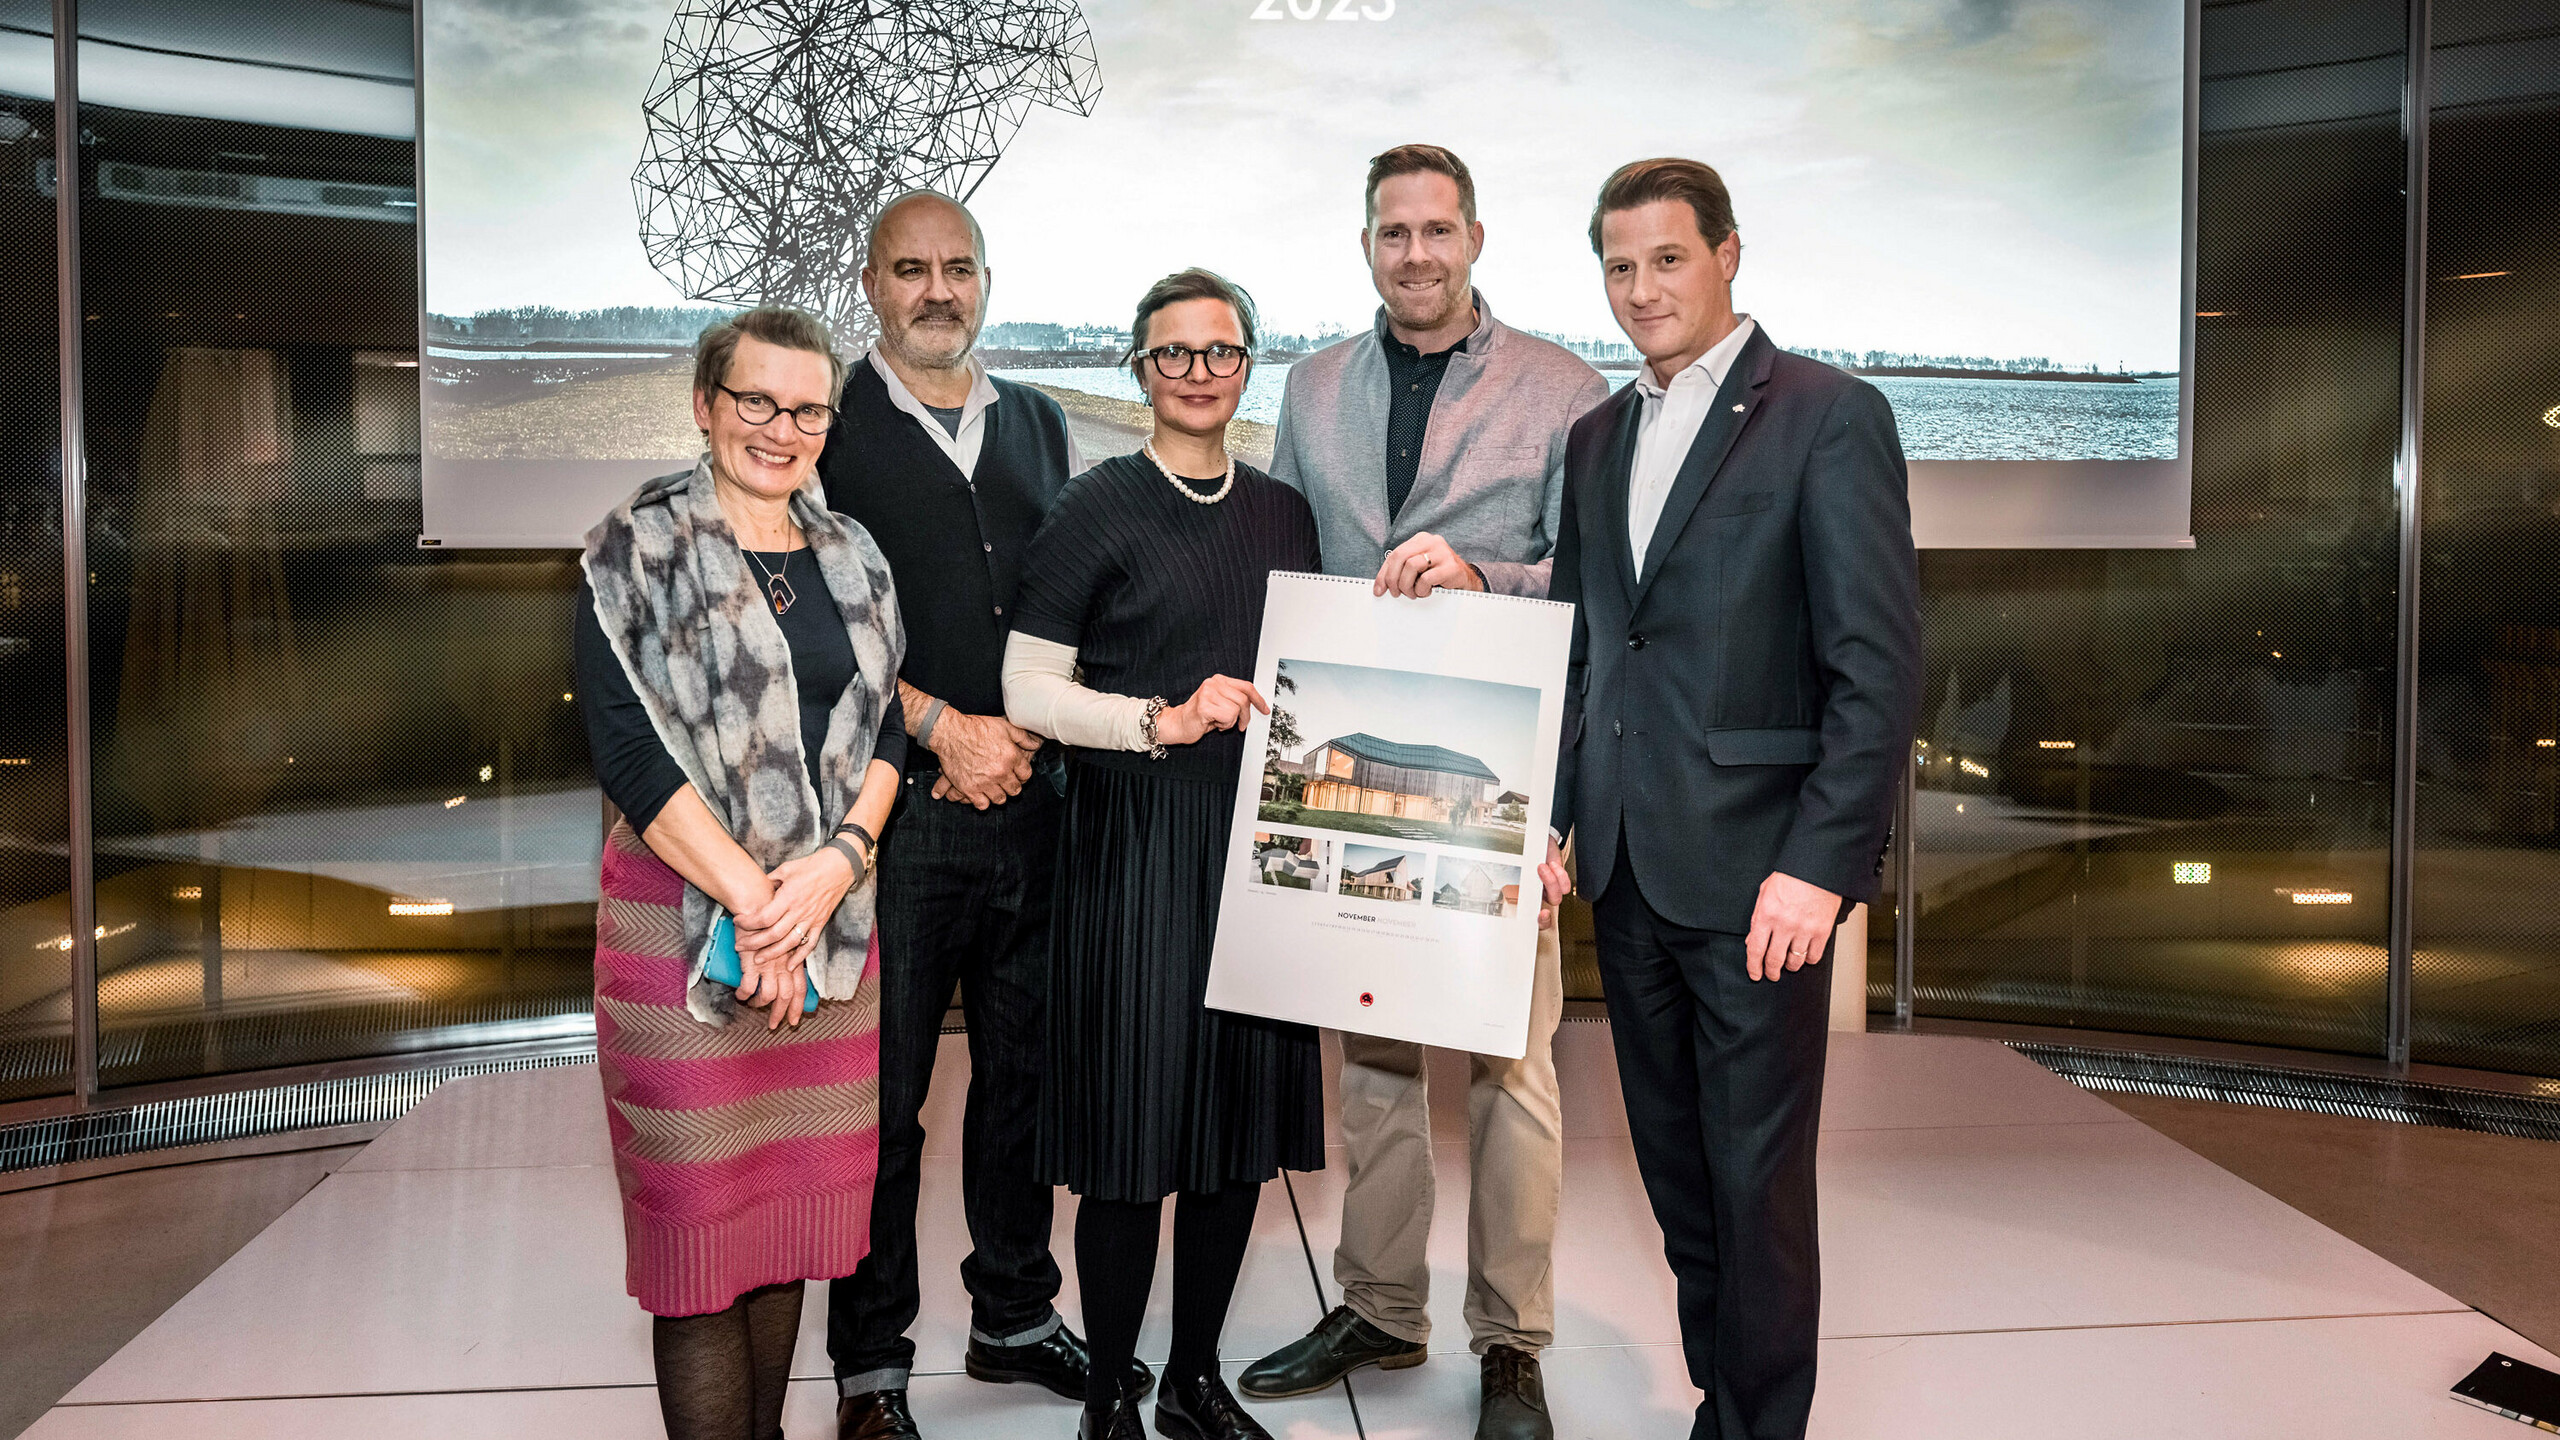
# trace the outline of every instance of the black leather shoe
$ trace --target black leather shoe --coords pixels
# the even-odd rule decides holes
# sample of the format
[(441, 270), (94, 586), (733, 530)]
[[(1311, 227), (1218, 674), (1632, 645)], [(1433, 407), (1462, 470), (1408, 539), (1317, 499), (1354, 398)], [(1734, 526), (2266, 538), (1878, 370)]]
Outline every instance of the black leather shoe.
[(1169, 1440), (1272, 1440), (1271, 1434), (1248, 1415), (1221, 1379), (1213, 1374), (1194, 1380), (1168, 1380), (1157, 1400), (1154, 1428)]
[(1124, 1397), (1108, 1419), (1101, 1419), (1089, 1407), (1082, 1415), (1077, 1434), (1079, 1440), (1146, 1440), (1144, 1428), (1140, 1415), (1139, 1401), (1133, 1397)]
[(1257, 1399), (1277, 1399), (1309, 1394), (1326, 1389), (1358, 1369), (1371, 1365), (1390, 1370), (1422, 1365), (1428, 1354), (1423, 1344), (1402, 1341), (1374, 1327), (1346, 1306), (1337, 1306), (1305, 1337), (1259, 1360), (1242, 1373), (1238, 1385), (1245, 1395)]
[(1554, 1428), (1547, 1410), (1539, 1361), (1532, 1352), (1498, 1343), (1489, 1347), (1481, 1360), (1481, 1406), (1475, 1440), (1554, 1440)]
[[(1040, 1340), (1017, 1346), (991, 1346), (973, 1337), (965, 1350), (964, 1367), (970, 1378), (992, 1383), (1032, 1382), (1063, 1398), (1080, 1402), (1085, 1400), (1090, 1356), (1083, 1340), (1063, 1324)], [(1142, 1361), (1133, 1359), (1122, 1388), (1132, 1400), (1143, 1398), (1155, 1385), (1155, 1376)]]
[(840, 1399), (837, 1415), (838, 1440), (920, 1440), (920, 1432), (908, 1408), (907, 1392), (903, 1387), (870, 1391)]

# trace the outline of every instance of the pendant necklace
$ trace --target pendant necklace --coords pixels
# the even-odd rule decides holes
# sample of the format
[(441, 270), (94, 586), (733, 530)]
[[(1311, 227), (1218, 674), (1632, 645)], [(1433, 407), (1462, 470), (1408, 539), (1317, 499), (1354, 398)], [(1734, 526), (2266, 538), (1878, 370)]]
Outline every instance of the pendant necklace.
[(746, 552), (752, 563), (765, 578), (768, 595), (777, 616), (785, 614), (797, 597), (786, 578), (793, 551), (786, 549), (783, 553), (783, 562), (780, 571), (767, 570), (753, 550)]
[(1151, 440), (1142, 444), (1142, 451), (1174, 488), (1186, 498), (1202, 505), (1213, 505), (1224, 499), (1233, 490), (1236, 474), (1236, 467), (1232, 455), (1228, 455), (1223, 484), (1216, 492), (1204, 495), (1191, 487), (1168, 466), (1155, 451)]

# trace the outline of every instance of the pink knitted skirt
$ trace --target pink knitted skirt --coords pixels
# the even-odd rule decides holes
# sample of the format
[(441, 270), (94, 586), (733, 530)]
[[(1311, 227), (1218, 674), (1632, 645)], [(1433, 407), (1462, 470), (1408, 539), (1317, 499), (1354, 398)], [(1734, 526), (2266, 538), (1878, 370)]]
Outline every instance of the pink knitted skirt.
[(877, 1166), (879, 954), (875, 937), (855, 998), (823, 1004), (799, 1026), (769, 1032), (761, 1012), (715, 1028), (691, 1017), (683, 1002), (688, 973), (681, 913), (683, 880), (618, 821), (603, 847), (596, 961), (598, 1056), (623, 1207), (629, 1292), (653, 1315), (676, 1316), (718, 1312), (748, 1290), (779, 1282), (850, 1275), (868, 1251), (870, 1212)]

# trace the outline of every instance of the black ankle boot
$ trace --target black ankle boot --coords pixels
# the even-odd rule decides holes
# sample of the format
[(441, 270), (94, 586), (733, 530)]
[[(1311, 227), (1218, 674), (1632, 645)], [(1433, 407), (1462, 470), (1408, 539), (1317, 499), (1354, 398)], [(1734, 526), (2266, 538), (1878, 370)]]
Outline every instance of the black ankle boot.
[(1273, 1440), (1269, 1433), (1244, 1410), (1221, 1378), (1214, 1374), (1177, 1380), (1169, 1372), (1163, 1379), (1158, 1394), (1155, 1425), (1158, 1432), (1169, 1440)]

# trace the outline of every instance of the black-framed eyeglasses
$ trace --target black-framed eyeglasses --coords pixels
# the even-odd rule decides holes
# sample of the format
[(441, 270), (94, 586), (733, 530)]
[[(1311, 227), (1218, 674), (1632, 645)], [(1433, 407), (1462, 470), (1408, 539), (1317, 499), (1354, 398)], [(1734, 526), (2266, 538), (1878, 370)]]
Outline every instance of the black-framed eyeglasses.
[[(741, 392), (714, 381), (713, 388), (730, 397), (741, 419), (751, 426), (760, 426), (770, 423), (784, 408), (772, 397), (760, 392)], [(791, 409), (794, 426), (803, 434), (820, 435), (827, 433), (836, 413), (834, 407), (812, 403)]]
[(1175, 344), (1154, 347), (1134, 353), (1133, 360), (1150, 360), (1159, 375), (1168, 379), (1187, 378), (1193, 372), (1195, 358), (1206, 364), (1209, 375), (1214, 378), (1228, 378), (1239, 372), (1248, 356), (1246, 349), (1222, 343), (1215, 343), (1204, 348)]

